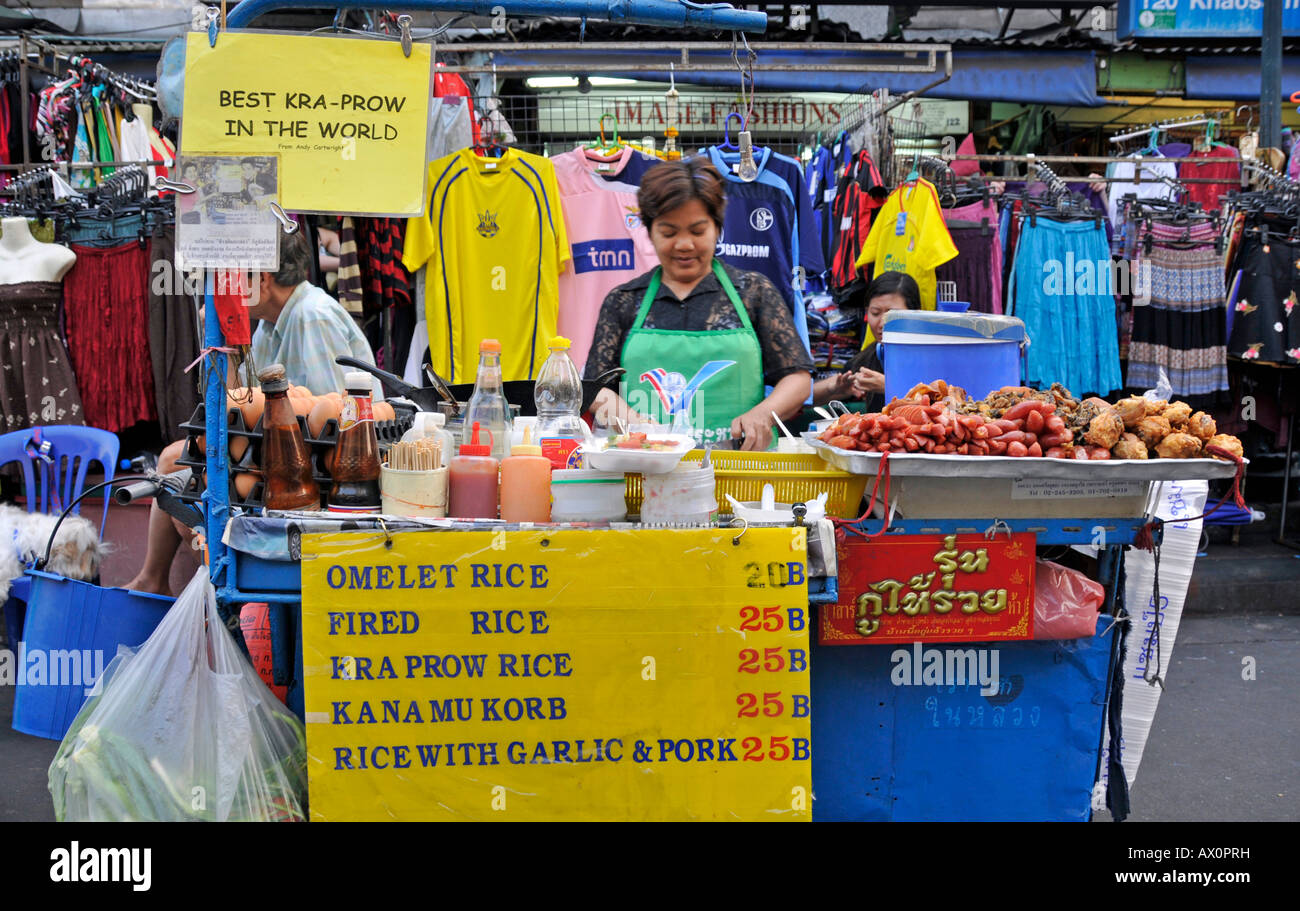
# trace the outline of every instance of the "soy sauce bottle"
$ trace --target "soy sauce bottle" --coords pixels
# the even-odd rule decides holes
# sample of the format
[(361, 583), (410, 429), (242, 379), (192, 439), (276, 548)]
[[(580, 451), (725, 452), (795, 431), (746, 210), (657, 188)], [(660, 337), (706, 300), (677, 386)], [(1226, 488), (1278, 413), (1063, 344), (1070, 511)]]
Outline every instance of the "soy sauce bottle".
[(264, 507), (277, 510), (320, 509), (320, 491), (312, 476), (311, 456), (287, 394), (289, 385), (284, 366), (273, 364), (260, 371), (258, 376), (266, 401), (263, 420), (262, 469), (265, 484)]
[(333, 483), (327, 499), (329, 511), (343, 513), (381, 513), (379, 448), (374, 424), (372, 396), (373, 386), (370, 374), (363, 371), (352, 371), (345, 375), (346, 392), (339, 421), (339, 436), (333, 463)]

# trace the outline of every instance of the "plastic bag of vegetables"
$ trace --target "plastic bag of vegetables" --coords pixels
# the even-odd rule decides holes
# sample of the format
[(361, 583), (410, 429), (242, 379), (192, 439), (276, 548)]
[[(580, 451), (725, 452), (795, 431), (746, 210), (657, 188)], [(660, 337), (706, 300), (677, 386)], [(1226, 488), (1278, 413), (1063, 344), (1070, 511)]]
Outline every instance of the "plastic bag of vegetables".
[(305, 821), (307, 792), (305, 728), (268, 690), (222, 623), (207, 570), (202, 566), (149, 639), (136, 650), (122, 648), (101, 677), (65, 737), (49, 769), (48, 781), (58, 821)]

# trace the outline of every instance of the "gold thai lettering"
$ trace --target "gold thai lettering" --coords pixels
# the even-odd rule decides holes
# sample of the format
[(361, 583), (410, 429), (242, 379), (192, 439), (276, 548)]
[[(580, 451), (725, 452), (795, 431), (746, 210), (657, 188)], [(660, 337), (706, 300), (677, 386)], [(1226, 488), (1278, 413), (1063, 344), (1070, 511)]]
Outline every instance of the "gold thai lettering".
[(982, 548), (974, 552), (968, 551), (961, 554), (959, 560), (960, 569), (964, 572), (970, 573), (977, 572), (982, 573), (987, 571), (989, 562), (988, 554), (986, 549)]
[(939, 565), (940, 572), (946, 575), (954, 572), (958, 565), (959, 553), (956, 548), (956, 535), (948, 535), (943, 539), (944, 548), (935, 554), (932, 561)]
[(954, 595), (948, 591), (940, 591), (932, 593), (930, 601), (935, 613), (944, 614), (949, 613), (954, 605)]
[(961, 592), (956, 595), (961, 604), (961, 612), (968, 615), (978, 612), (980, 605), (980, 596), (978, 592)]
[(909, 581), (909, 587), (915, 591), (927, 591), (932, 587), (935, 574), (933, 571), (927, 574), (919, 574), (912, 577)]
[(983, 595), (980, 606), (985, 613), (992, 614), (998, 613), (1006, 608), (1008, 593), (1006, 589), (999, 589), (986, 591)]
[(902, 600), (902, 611), (909, 616), (915, 616), (919, 614), (929, 614), (930, 591), (914, 592), (905, 594)]

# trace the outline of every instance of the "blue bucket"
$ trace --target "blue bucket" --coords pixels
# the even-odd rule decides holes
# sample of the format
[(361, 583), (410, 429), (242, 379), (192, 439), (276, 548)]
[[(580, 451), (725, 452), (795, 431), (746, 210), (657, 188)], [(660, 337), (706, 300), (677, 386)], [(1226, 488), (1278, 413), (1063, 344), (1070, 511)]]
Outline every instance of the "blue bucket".
[(966, 391), (970, 397), (978, 399), (1005, 386), (1021, 384), (1022, 350), (1026, 340), (1024, 323), (1017, 318), (976, 313), (951, 313), (907, 310), (890, 312), (885, 315), (879, 351), (885, 374), (885, 401), (901, 397), (916, 385), (941, 379)]
[(22, 733), (62, 741), (99, 674), (116, 655), (119, 644), (135, 648), (147, 640), (174, 602), (173, 598), (99, 586), (34, 570), (27, 571), (32, 583), (24, 627), (24, 640), (19, 646), (12, 728)]

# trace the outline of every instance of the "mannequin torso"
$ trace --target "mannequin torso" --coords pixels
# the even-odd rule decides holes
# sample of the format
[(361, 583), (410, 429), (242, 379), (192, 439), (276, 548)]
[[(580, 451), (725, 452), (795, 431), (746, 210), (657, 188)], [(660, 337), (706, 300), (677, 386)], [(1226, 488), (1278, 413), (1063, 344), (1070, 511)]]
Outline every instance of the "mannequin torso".
[(76, 255), (69, 249), (57, 244), (40, 242), (32, 236), (26, 219), (19, 217), (6, 217), (0, 223), (4, 234), (0, 237), (0, 284), (13, 284), (25, 282), (60, 282), (75, 263)]

